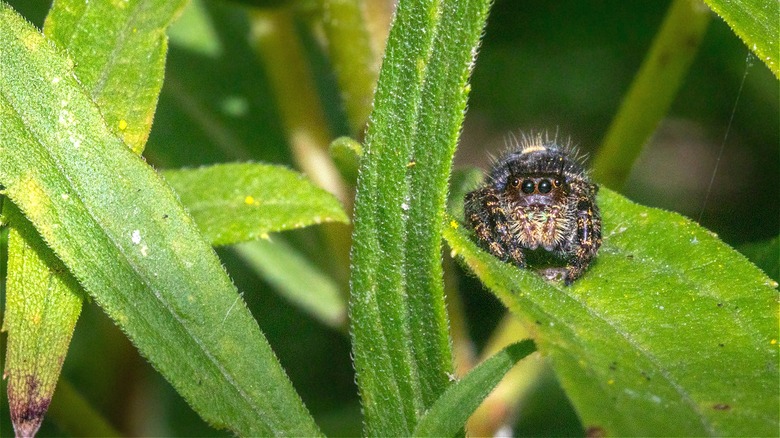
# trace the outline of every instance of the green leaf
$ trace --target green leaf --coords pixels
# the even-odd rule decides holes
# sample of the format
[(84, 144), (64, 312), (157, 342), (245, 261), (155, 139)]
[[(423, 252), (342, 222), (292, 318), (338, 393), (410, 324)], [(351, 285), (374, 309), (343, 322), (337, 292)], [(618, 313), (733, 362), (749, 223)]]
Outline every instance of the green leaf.
[(675, 0), (670, 6), (665, 19), (657, 35), (617, 113), (593, 162), (594, 179), (609, 187), (618, 188), (623, 185), (640, 153), (660, 122), (666, 115), (682, 83), (695, 56), (710, 21), (710, 13), (701, 4), (699, 0)]
[(707, 5), (720, 16), (755, 54), (765, 63), (778, 79), (780, 79), (780, 65), (777, 60), (780, 56), (780, 27), (777, 20), (780, 15), (780, 4), (776, 1), (754, 0), (704, 0)]
[(48, 248), (32, 226), (10, 201), (3, 202), (3, 216), (10, 226), (8, 241), (8, 258), (6, 286), (6, 304), (2, 330), (8, 332), (4, 375), (7, 380), (8, 399), (12, 421), (17, 436), (33, 436), (40, 426), (51, 400), (72, 335), (81, 310), (82, 298), (78, 284), (62, 263)]
[(535, 351), (534, 343), (529, 340), (513, 344), (503, 349), (470, 371), (465, 377), (448, 388), (444, 393), (421, 418), (414, 432), (414, 436), (455, 436), (470, 416), (510, 369), (519, 361)]
[(0, 47), (4, 57), (0, 67), (0, 183), (6, 187), (6, 194), (23, 211), (53, 250), (84, 287), (129, 336), (139, 349), (208, 422), (243, 435), (266, 435), (271, 434), (316, 435), (320, 433), (290, 383), (258, 327), (216, 257), (174, 195), (158, 174), (111, 133), (98, 109), (73, 75), (72, 62), (4, 4), (0, 4)]
[(324, 190), (314, 185), (300, 174), (280, 166), (248, 163), (235, 163), (215, 165), (196, 169), (175, 170), (163, 171), (163, 177), (172, 187), (193, 218), (208, 242), (215, 246), (232, 244), (265, 237), (271, 232), (294, 229), (318, 223), (335, 222), (348, 223), (349, 219), (336, 198)]
[(347, 321), (347, 311), (346, 300), (333, 279), (325, 274), (299, 253), (280, 239), (274, 239), (273, 241), (261, 240), (239, 244), (234, 247), (239, 256), (278, 291), (283, 296), (323, 323), (335, 329), (344, 329)]
[[(44, 27), (51, 40), (68, 50), (75, 60), (77, 75), (101, 107), (101, 112), (138, 154), (142, 151), (150, 126), (162, 80), (165, 55), (165, 28), (185, 2), (131, 2), (119, 4), (62, 0), (56, 0)], [(7, 202), (8, 214), (14, 218), (9, 247), (10, 256), (8, 299), (6, 309), (7, 319), (6, 328), (9, 338), (6, 373), (9, 377), (9, 402), (12, 406), (12, 419), (18, 434), (31, 436), (41, 423), (52, 395), (80, 311), (83, 293), (79, 285), (37, 234), (32, 225)]]
[(777, 285), (743, 257), (717, 239), (712, 233), (675, 213), (639, 206), (604, 188), (598, 199), (603, 216), (604, 241), (597, 260), (586, 275), (569, 287), (547, 283), (535, 273), (506, 264), (478, 248), (468, 233), (454, 219), (443, 235), (472, 271), (530, 328), (541, 353), (550, 356), (559, 379), (574, 404), (589, 434), (617, 436), (640, 435), (771, 435), (777, 432), (780, 410), (778, 396)]
[(399, 2), (376, 93), (357, 185), (350, 308), (354, 360), (365, 416), (367, 434), (403, 436), (411, 434), (421, 413), (435, 401), (448, 385), (452, 364), (443, 294), (440, 236), (448, 175), (466, 103), (468, 78), (490, 2), (482, 0), (454, 1), (407, 0)]
[(45, 35), (65, 49), (73, 61), (75, 74), (98, 106), (109, 128), (116, 134), (136, 153), (143, 151), (150, 131), (163, 80), (167, 47), (165, 30), (189, 0), (130, 0), (117, 2), (107, 1), (56, 0), (44, 24)]

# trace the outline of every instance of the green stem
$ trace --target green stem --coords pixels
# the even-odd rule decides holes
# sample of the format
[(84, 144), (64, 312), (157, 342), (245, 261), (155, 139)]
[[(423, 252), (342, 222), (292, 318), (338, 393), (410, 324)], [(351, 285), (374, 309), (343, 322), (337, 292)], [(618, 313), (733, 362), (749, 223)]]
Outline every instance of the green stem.
[(474, 366), (476, 362), (474, 345), (472, 340), (469, 335), (467, 323), (463, 305), (458, 288), (457, 268), (454, 259), (446, 254), (443, 260), (443, 269), (444, 287), (446, 304), (450, 325), (450, 333), (453, 345), (453, 352), (455, 367), (455, 374), (460, 377), (465, 376)]
[[(312, 73), (296, 30), (294, 13), (289, 9), (285, 8), (256, 10), (251, 14), (252, 24), (252, 42), (263, 62), (276, 97), (277, 105), (297, 166), (317, 184), (335, 195), (342, 203), (346, 211), (351, 211), (353, 202), (351, 195), (328, 153), (331, 137), (317, 92)], [(349, 250), (351, 243), (351, 230), (348, 226), (329, 224), (322, 227), (329, 248), (334, 256), (330, 264), (331, 270), (343, 286), (348, 282)]]
[[(471, 436), (494, 436), (511, 418), (516, 418), (523, 404), (545, 372), (549, 372), (549, 367), (541, 356), (537, 354), (529, 357), (511, 369), (470, 418), (466, 428)], [(529, 330), (515, 315), (507, 313), (493, 333), (480, 358), (480, 362), (486, 360), (502, 349), (509, 345), (531, 337)]]
[(60, 380), (49, 408), (49, 416), (63, 431), (73, 436), (86, 436), (117, 437), (122, 435), (92, 406), (79, 394), (67, 380)]
[(636, 159), (661, 120), (666, 114), (696, 54), (710, 19), (709, 9), (698, 0), (675, 0), (672, 4), (651, 48), (633, 82), (593, 162), (595, 180), (611, 188), (618, 189), (624, 184)]
[(366, 25), (366, 2), (355, 0), (321, 0), (322, 21), (328, 42), (327, 46), (337, 79), (352, 135), (357, 138), (361, 137), (367, 120), (372, 108), (373, 95), (378, 75), (378, 57), (372, 45), (371, 36)]

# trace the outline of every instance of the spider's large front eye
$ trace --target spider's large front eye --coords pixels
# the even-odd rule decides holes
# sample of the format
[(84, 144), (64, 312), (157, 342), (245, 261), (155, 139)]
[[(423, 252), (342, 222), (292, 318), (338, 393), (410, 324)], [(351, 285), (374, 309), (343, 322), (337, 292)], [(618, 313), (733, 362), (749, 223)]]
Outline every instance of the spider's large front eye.
[(552, 186), (549, 180), (545, 179), (544, 179), (540, 181), (538, 185), (538, 189), (540, 193), (545, 194), (550, 192), (552, 188)]
[(535, 186), (534, 182), (529, 179), (527, 179), (523, 181), (521, 189), (523, 193), (529, 194), (534, 192)]

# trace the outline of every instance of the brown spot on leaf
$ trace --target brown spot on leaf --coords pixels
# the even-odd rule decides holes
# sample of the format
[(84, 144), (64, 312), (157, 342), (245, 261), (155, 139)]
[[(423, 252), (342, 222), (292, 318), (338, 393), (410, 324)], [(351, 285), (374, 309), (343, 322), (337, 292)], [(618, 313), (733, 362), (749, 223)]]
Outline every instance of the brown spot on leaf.
[(8, 399), (11, 418), (17, 437), (33, 437), (39, 428), (46, 412), (51, 401), (51, 396), (44, 397), (40, 392), (41, 382), (34, 376), (27, 375), (21, 388), (16, 388), (15, 384), (15, 379), (9, 379), (8, 386)]
[(730, 405), (722, 403), (718, 403), (718, 404), (713, 405), (713, 409), (723, 411), (727, 411), (731, 409)]
[(585, 432), (585, 436), (589, 438), (599, 438), (604, 437), (606, 436), (606, 432), (602, 427), (596, 426), (591, 426), (587, 428)]

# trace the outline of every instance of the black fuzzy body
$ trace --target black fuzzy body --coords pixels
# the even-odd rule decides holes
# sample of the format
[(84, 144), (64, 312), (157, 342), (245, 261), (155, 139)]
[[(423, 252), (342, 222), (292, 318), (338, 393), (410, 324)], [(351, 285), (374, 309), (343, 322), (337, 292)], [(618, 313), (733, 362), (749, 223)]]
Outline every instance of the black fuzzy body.
[(516, 147), (509, 150), (495, 162), (483, 186), (467, 194), (465, 200), (466, 223), (475, 233), (481, 245), (497, 257), (521, 267), (526, 267), (529, 256), (542, 251), (559, 265), (539, 270), (548, 278), (562, 278), (566, 284), (570, 284), (582, 275), (595, 257), (601, 242), (601, 218), (596, 202), (598, 186), (590, 181), (582, 163), (572, 148), (559, 145), (555, 141), (537, 135), (523, 138)]

